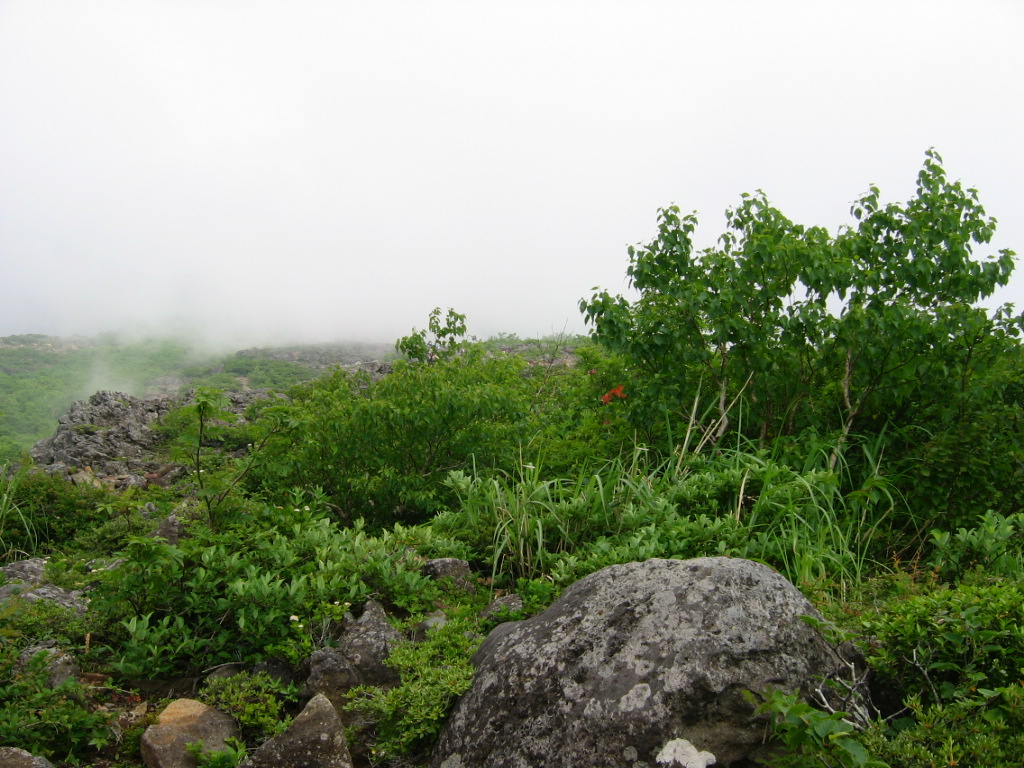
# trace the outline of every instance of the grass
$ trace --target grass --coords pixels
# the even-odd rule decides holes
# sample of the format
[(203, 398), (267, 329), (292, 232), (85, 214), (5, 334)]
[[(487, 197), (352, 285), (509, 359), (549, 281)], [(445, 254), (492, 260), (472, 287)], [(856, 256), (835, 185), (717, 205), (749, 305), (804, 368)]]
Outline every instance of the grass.
[(24, 470), (12, 471), (8, 464), (0, 465), (0, 562), (8, 562), (20, 556), (29, 556), (30, 553), (16, 547), (11, 537), (12, 529), (16, 525), (20, 528), (21, 534), (20, 538), (33, 549), (37, 538), (34, 525), (21, 511), (16, 502), (16, 494)]

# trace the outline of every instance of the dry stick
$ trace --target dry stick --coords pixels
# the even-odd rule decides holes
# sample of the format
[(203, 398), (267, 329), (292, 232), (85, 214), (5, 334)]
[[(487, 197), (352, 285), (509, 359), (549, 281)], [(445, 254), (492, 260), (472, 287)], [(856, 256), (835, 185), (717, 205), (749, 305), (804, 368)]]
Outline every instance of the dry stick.
[[(726, 415), (730, 411), (739, 399), (753, 378), (752, 372), (744, 384), (725, 410)], [(708, 442), (712, 434), (715, 424), (712, 424), (705, 433), (694, 452), (699, 453)], [(724, 426), (720, 426), (716, 431), (720, 433), (713, 444), (717, 444), (728, 423), (727, 415), (718, 419), (725, 418), (726, 421)]]
[(853, 357), (853, 350), (848, 347), (846, 355), (844, 376), (842, 381), (843, 399), (846, 412), (842, 431), (832, 451), (829, 461), (829, 470), (834, 471), (843, 447), (847, 440), (855, 418), (864, 404), (864, 395), (859, 399), (856, 409), (851, 406), (850, 393), (852, 379)]

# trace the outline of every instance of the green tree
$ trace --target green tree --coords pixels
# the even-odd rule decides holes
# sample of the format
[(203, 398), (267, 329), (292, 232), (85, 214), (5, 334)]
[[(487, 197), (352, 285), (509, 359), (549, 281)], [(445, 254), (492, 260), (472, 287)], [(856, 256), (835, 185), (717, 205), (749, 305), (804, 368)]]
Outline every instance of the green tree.
[[(630, 248), (627, 274), (637, 297), (631, 300), (602, 291), (579, 303), (596, 340), (631, 360), (636, 378), (631, 406), (638, 424), (657, 424), (659, 408), (684, 421), (693, 417), (709, 442), (717, 444), (730, 429), (763, 441), (811, 430), (834, 439), (833, 466), (851, 433), (927, 424), (944, 432), (975, 419), (1001, 396), (989, 383), (1008, 355), (1017, 355), (1021, 320), (1006, 306), (990, 312), (976, 305), (1007, 282), (1015, 264), (1012, 250), (977, 260), (974, 247), (990, 243), (996, 223), (979, 204), (977, 192), (947, 178), (937, 153), (931, 150), (918, 176), (916, 196), (904, 204), (881, 204), (874, 186), (850, 208), (856, 222), (832, 235), (822, 228), (798, 226), (770, 205), (763, 192), (743, 196), (739, 206), (727, 212), (727, 229), (714, 247), (698, 251), (692, 246), (697, 215), (681, 215), (676, 205), (659, 211), (657, 236), (650, 243)], [(702, 410), (691, 407), (698, 396), (711, 406)]]
[(465, 347), (466, 325), (466, 316), (448, 308), (443, 325), (439, 306), (430, 313), (427, 330), (413, 330), (411, 334), (396, 341), (396, 349), (412, 361), (422, 363), (436, 361), (449, 358)]

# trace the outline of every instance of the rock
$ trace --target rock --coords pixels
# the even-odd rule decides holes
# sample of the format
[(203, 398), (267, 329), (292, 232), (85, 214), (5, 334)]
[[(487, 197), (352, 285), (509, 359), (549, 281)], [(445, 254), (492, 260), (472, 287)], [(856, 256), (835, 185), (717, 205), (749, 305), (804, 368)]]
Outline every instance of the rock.
[(352, 761), (347, 747), (342, 720), (328, 698), (322, 694), (316, 694), (284, 732), (272, 738), (257, 749), (242, 764), (242, 768), (352, 768)]
[(426, 561), (420, 569), (422, 574), (434, 580), (450, 579), (453, 585), (460, 589), (469, 592), (475, 591), (469, 563), (464, 560), (453, 558), (439, 558)]
[(174, 546), (178, 544), (182, 533), (182, 525), (181, 521), (177, 515), (171, 514), (161, 521), (152, 536), (156, 538), (162, 538), (170, 545)]
[(481, 617), (488, 620), (501, 618), (504, 614), (517, 613), (523, 610), (524, 606), (523, 599), (518, 595), (513, 593), (498, 597), (491, 601), (481, 614)]
[(432, 763), (435, 768), (502, 768), (646, 765), (665, 764), (686, 766), (729, 765), (755, 756), (761, 748), (765, 725), (743, 694), (748, 690), (806, 690), (815, 678), (839, 671), (840, 656), (801, 616), (818, 614), (796, 588), (768, 567), (745, 560), (716, 557), (684, 561), (658, 560), (608, 567), (577, 582), (544, 612), (526, 621), (505, 623), (495, 628), (473, 658), (477, 671), (471, 689), (460, 699), (439, 740)]
[(239, 738), (239, 730), (233, 718), (200, 702), (189, 699), (178, 699), (171, 703), (160, 715), (157, 723), (148, 727), (142, 737), (140, 745), (143, 762), (150, 768), (195, 768), (196, 760), (187, 752), (187, 745), (199, 741), (203, 742), (205, 752), (225, 749), (227, 738)]
[(20, 582), (30, 586), (34, 586), (43, 582), (46, 559), (42, 558), (31, 558), (12, 562), (5, 566), (0, 567), (0, 571), (6, 580)]
[(76, 482), (94, 484), (99, 476), (126, 476), (130, 474), (143, 475), (152, 469), (147, 463), (153, 449), (164, 439), (150, 427), (180, 402), (167, 398), (140, 399), (124, 393), (99, 391), (86, 400), (73, 403), (67, 414), (59, 418), (56, 434), (37, 443), (29, 453), (39, 467), (61, 464)]
[[(50, 584), (44, 584), (20, 593), (21, 598), (31, 601), (48, 601), (81, 614), (86, 611), (88, 602), (80, 590), (70, 590)], [(0, 599), (5, 598), (4, 588), (0, 588)]]
[(0, 768), (54, 768), (52, 763), (43, 757), (35, 756), (24, 750), (12, 747), (0, 747)]
[(0, 603), (11, 596), (18, 596), (28, 601), (46, 600), (78, 613), (84, 613), (88, 603), (80, 590), (71, 590), (43, 583), (46, 560), (41, 558), (32, 558), (11, 563), (0, 569), (0, 573), (11, 582), (0, 586)]
[(80, 669), (74, 656), (56, 647), (56, 642), (51, 640), (25, 648), (19, 655), (19, 665), (23, 670), (39, 654), (46, 654), (45, 668), (47, 673), (46, 684), (51, 689), (56, 688), (68, 680), (76, 678), (79, 673)]
[(387, 686), (396, 684), (399, 680), (397, 673), (385, 664), (394, 646), (404, 638), (389, 624), (383, 606), (372, 600), (367, 602), (362, 616), (347, 629), (336, 648), (324, 648), (313, 653), (309, 660), (310, 674), (302, 690), (303, 695), (308, 696), (323, 693), (339, 711), (346, 702), (345, 695), (350, 688), (359, 685)]
[(427, 635), (432, 632), (436, 631), (444, 626), (448, 623), (448, 616), (442, 611), (438, 610), (430, 613), (421, 621), (416, 624), (411, 633), (411, 639), (415, 642), (421, 642), (426, 639)]

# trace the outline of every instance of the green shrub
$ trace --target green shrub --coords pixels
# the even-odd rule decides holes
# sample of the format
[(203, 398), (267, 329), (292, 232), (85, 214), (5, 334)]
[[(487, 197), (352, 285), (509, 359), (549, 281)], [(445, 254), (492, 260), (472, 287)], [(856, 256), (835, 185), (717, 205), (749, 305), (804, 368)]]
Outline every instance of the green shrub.
[(887, 764), (870, 754), (844, 712), (824, 712), (811, 706), (794, 694), (773, 691), (768, 693), (757, 709), (758, 713), (769, 715), (773, 735), (785, 748), (784, 752), (771, 756), (771, 768), (888, 768)]
[(265, 506), (261, 514), (217, 533), (198, 525), (176, 547), (150, 538), (131, 538), (119, 567), (103, 575), (90, 608), (106, 620), (108, 645), (115, 667), (128, 676), (181, 673), (232, 661), (254, 662), (272, 656), (297, 665), (311, 653), (319, 629), (334, 619), (339, 603), (360, 604), (373, 597), (397, 609), (412, 611), (431, 610), (442, 594), (438, 585), (420, 573), (422, 561), (415, 548), (432, 537), (420, 529), (399, 527), (370, 537), (361, 523), (342, 529), (305, 504), (287, 511)]
[(947, 703), (925, 705), (913, 697), (909, 703), (912, 717), (902, 719), (893, 726), (880, 723), (863, 734), (862, 739), (866, 747), (874, 754), (896, 768), (943, 768), (947, 766), (969, 766), (973, 768), (1017, 768), (1024, 753), (1024, 687), (1017, 684), (981, 692)]
[(475, 622), (465, 619), (455, 619), (429, 632), (424, 642), (402, 644), (393, 649), (386, 663), (400, 673), (401, 683), (392, 689), (363, 686), (352, 689), (349, 694), (355, 699), (345, 708), (360, 715), (375, 728), (374, 745), (371, 750), (374, 760), (383, 759), (396, 755), (426, 755), (439, 734), (456, 699), (470, 687), (474, 670), (469, 660), (482, 640)]
[(227, 677), (207, 680), (198, 696), (199, 700), (235, 718), (241, 729), (243, 740), (248, 744), (258, 744), (284, 731), (293, 719), (285, 711), (286, 706), (297, 701), (297, 690), (295, 686), (282, 683), (263, 672), (248, 674), (238, 674)]
[[(0, 492), (6, 496), (6, 522), (0, 517), (0, 557), (4, 555), (3, 546), (29, 556), (47, 553), (63, 546), (85, 531), (108, 522), (111, 514), (104, 505), (114, 502), (117, 497), (109, 490), (88, 485), (74, 485), (58, 475), (50, 475), (37, 471), (27, 470), (5, 482), (0, 479)], [(4, 514), (4, 510), (0, 507), (0, 516)]]
[(991, 576), (1018, 577), (1024, 574), (1024, 542), (1020, 533), (1024, 527), (1024, 514), (1003, 516), (989, 510), (978, 517), (976, 527), (968, 528), (962, 527), (954, 532), (935, 530), (931, 532), (932, 555), (931, 562), (939, 571), (943, 579), (960, 580), (969, 570), (978, 569)]
[(881, 679), (906, 695), (918, 693), (924, 703), (946, 703), (972, 695), (974, 691), (1008, 686), (1019, 680), (1024, 672), (1024, 586), (1008, 582), (986, 586), (960, 586), (892, 601), (877, 616), (863, 620), (863, 630), (872, 643), (867, 659)]
[(80, 685), (71, 679), (52, 689), (47, 686), (47, 653), (36, 654), (22, 670), (18, 664), (18, 651), (13, 643), (0, 644), (0, 746), (12, 746), (52, 759), (78, 761), (113, 740), (112, 719), (109, 713), (89, 710), (83, 702), (84, 694)]
[(518, 458), (518, 450), (531, 436), (532, 383), (523, 373), (525, 363), (516, 359), (481, 359), (479, 355), (466, 355), (427, 364), (396, 363), (393, 372), (377, 381), (359, 375), (337, 372), (296, 393), (293, 403), (266, 410), (259, 426), (272, 431), (264, 461), (249, 477), (249, 487), (276, 499), (281, 487), (321, 487), (340, 513), (351, 519), (362, 516), (373, 528), (386, 527), (396, 521), (422, 521), (452, 502), (453, 496), (442, 483), (450, 469), (494, 466), (510, 468)]

